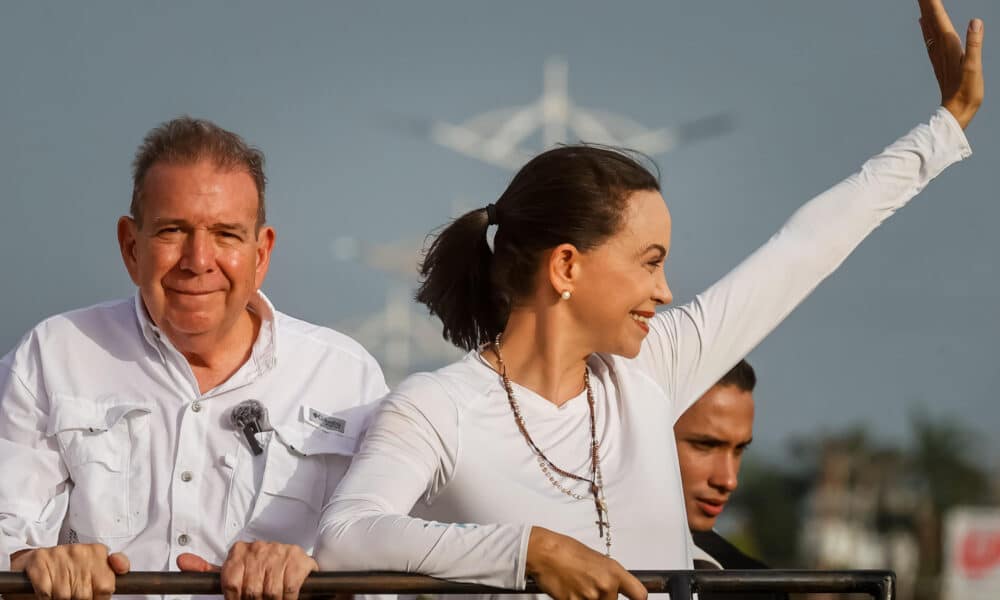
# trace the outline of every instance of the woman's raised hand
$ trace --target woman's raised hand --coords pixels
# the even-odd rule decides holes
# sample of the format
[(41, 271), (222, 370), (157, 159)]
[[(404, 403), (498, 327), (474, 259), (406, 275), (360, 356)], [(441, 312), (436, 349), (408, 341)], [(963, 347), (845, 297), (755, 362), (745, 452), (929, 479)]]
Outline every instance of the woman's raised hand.
[(633, 600), (647, 600), (647, 591), (642, 583), (616, 561), (597, 552), (574, 539), (540, 527), (533, 527), (530, 534), (526, 562), (526, 574), (532, 577), (543, 591), (556, 600), (616, 600), (619, 593)]
[(974, 18), (969, 24), (964, 47), (960, 36), (956, 31), (943, 5), (943, 0), (918, 0), (921, 14), (920, 23), (924, 41), (941, 91), (941, 104), (952, 113), (964, 129), (970, 122), (982, 103), (984, 95), (984, 86), (981, 51), (984, 34), (983, 21)]

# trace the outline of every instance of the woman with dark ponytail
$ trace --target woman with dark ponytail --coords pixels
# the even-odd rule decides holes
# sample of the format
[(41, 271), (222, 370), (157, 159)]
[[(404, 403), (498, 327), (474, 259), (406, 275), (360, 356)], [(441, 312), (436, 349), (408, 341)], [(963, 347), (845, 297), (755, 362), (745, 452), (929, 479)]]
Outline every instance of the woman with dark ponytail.
[[(543, 254), (563, 244), (571, 245), (580, 252), (588, 252), (603, 243), (621, 228), (630, 194), (638, 191), (659, 192), (659, 183), (653, 175), (631, 157), (615, 149), (587, 146), (568, 146), (547, 152), (533, 159), (517, 173), (505, 192), (495, 204), (464, 214), (439, 233), (426, 253), (420, 271), (423, 281), (416, 298), (442, 320), (444, 337), (463, 349), (472, 350), (492, 341), (503, 330), (515, 302), (530, 297), (538, 285), (538, 267)], [(497, 227), (491, 243), (486, 234), (489, 227)]]
[(656, 313), (656, 308), (673, 300), (662, 269), (670, 246), (671, 220), (655, 177), (629, 155), (606, 148), (571, 146), (547, 151), (524, 165), (495, 204), (467, 213), (441, 231), (425, 255), (417, 298), (442, 320), (445, 338), (470, 351), (464, 359), (435, 372), (412, 375), (386, 398), (348, 472), (323, 514), (316, 559), (322, 569), (407, 571), (507, 588), (522, 588), (528, 575), (554, 598), (644, 598), (646, 591), (625, 569), (690, 569), (690, 544), (672, 425), (685, 409), (745, 355), (846, 258), (867, 235), (949, 165), (970, 154), (963, 131), (982, 102), (981, 21), (971, 23), (965, 54), (939, 0), (921, 0), (924, 34), (942, 93), (942, 107), (929, 119), (864, 164), (860, 171), (804, 205), (767, 243), (691, 303)]

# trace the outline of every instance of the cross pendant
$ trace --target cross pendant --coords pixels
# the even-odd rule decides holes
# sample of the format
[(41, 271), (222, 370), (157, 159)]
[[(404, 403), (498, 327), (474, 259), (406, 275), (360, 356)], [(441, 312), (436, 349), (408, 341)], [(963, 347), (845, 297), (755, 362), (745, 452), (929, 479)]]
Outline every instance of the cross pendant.
[(599, 519), (594, 523), (597, 524), (599, 528), (599, 537), (603, 539), (605, 535), (604, 532), (604, 528), (609, 526), (609, 522), (605, 521), (602, 514), (599, 514)]
[(601, 499), (595, 498), (595, 503), (597, 511), (598, 520), (594, 523), (598, 525), (599, 531), (599, 537), (604, 538), (604, 533), (605, 527), (610, 527), (610, 524), (607, 518), (607, 511), (605, 502)]

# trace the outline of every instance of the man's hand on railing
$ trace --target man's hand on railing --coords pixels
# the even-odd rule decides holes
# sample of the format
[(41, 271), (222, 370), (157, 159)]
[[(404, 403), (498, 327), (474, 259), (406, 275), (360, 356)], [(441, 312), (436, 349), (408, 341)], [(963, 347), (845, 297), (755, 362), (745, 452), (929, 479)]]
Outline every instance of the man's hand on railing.
[[(126, 574), (130, 568), (129, 559), (122, 553), (108, 554), (108, 548), (102, 544), (67, 544), (53, 547), (26, 550), (15, 553), (11, 556), (11, 571), (23, 571), (31, 581), (36, 598), (47, 600), (109, 600), (115, 591), (116, 575)], [(21, 597), (6, 595), (8, 600)]]
[(239, 542), (233, 545), (223, 565), (217, 566), (194, 554), (186, 553), (177, 557), (177, 565), (183, 572), (220, 572), (222, 590), (226, 600), (297, 600), (302, 585), (310, 573), (318, 571), (318, 564), (300, 546), (270, 542), (255, 541), (251, 543)]

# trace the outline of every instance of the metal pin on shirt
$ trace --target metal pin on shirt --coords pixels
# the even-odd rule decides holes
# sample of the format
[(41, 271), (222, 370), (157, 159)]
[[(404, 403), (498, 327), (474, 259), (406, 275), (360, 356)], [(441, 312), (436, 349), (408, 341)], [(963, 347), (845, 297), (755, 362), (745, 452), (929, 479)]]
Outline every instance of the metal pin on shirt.
[(242, 427), (242, 432), (250, 447), (252, 452), (255, 456), (263, 453), (263, 449), (256, 437), (256, 433), (260, 433), (259, 425), (255, 422), (251, 421)]
[(256, 456), (262, 454), (264, 450), (255, 434), (272, 430), (267, 417), (267, 411), (258, 400), (247, 400), (236, 405), (232, 410), (230, 420), (234, 427), (242, 432), (252, 452)]

